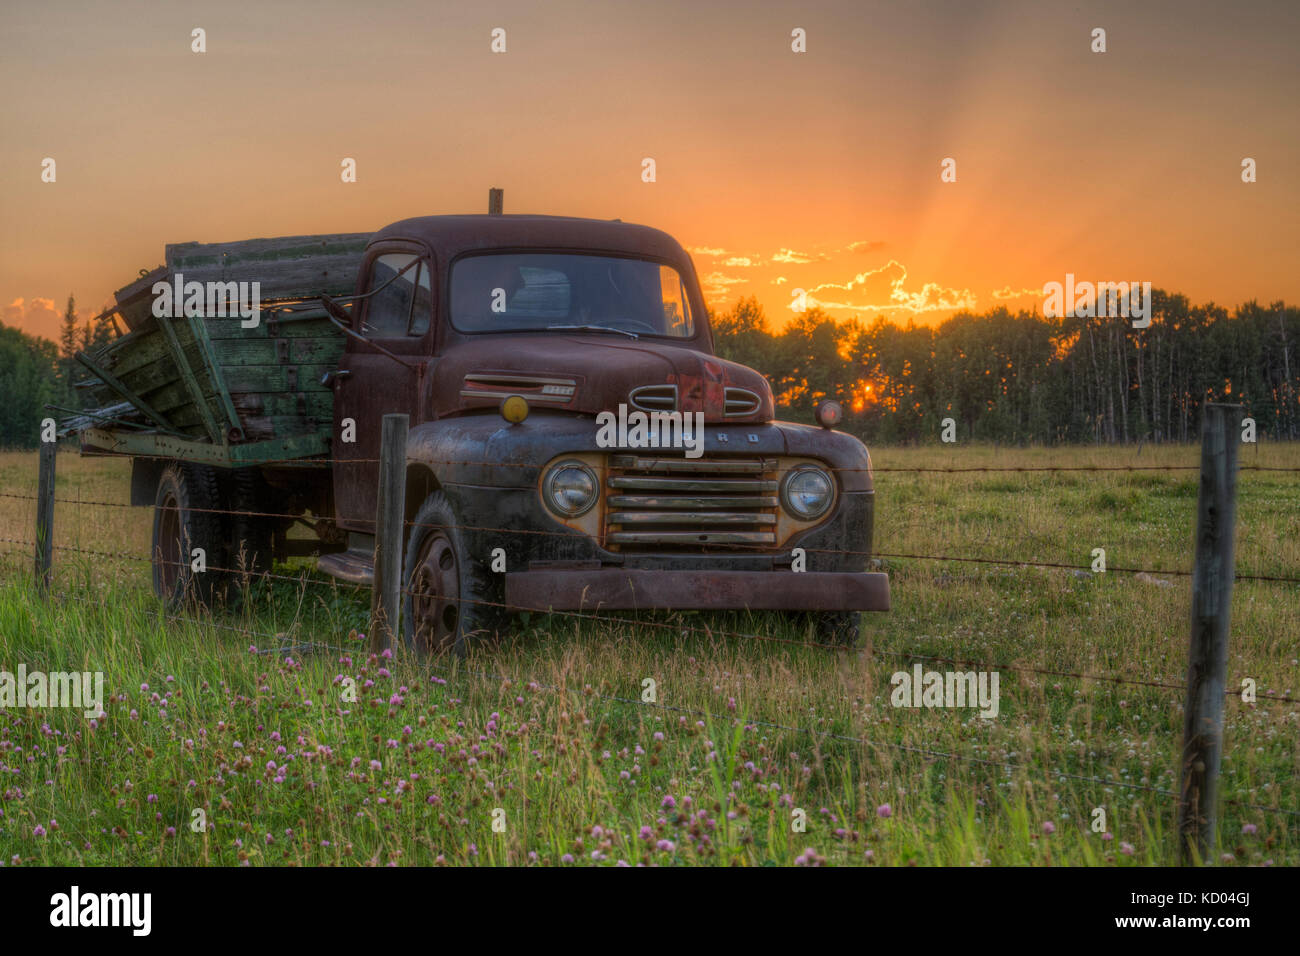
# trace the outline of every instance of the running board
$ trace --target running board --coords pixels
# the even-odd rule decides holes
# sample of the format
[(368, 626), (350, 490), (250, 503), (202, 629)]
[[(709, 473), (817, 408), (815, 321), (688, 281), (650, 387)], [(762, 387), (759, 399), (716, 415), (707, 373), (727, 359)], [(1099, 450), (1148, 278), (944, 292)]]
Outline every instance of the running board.
[(372, 586), (374, 578), (374, 560), (372, 551), (364, 550), (348, 550), (320, 556), (317, 562), (318, 569), (326, 574), (339, 580), (358, 585)]

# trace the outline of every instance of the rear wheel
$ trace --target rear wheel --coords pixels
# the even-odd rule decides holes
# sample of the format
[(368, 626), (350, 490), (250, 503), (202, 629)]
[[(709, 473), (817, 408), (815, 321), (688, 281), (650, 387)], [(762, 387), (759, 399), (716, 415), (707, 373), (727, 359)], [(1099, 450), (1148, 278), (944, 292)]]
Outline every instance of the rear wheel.
[(492, 606), (486, 574), (467, 552), (452, 507), (442, 492), (436, 492), (427, 498), (415, 517), (404, 561), (402, 613), (404, 641), (416, 654), (423, 657), (451, 651), (463, 657), (469, 642), (493, 637), (504, 619), (500, 609)]
[[(160, 476), (156, 495), (152, 544), (153, 585), (156, 595), (174, 608), (190, 601), (202, 605), (210, 604), (220, 593), (227, 553), (226, 544), (227, 537), (217, 476), (213, 468), (175, 461), (167, 466)], [(196, 553), (196, 549), (202, 549), (202, 563)]]
[(231, 504), (230, 526), (230, 568), (244, 576), (261, 574), (272, 570), (274, 563), (274, 540), (276, 532), (284, 526), (285, 520), (277, 516), (281, 510), (271, 489), (259, 473), (252, 469), (238, 469), (229, 474), (227, 482), (227, 497)]

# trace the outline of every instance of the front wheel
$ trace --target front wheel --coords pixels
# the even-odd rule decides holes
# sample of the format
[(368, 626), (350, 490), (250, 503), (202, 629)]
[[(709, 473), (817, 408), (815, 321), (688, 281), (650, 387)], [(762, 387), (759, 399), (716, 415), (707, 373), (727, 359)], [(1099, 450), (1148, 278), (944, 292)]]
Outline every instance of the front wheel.
[(856, 645), (859, 640), (861, 612), (854, 611), (850, 612), (823, 612), (816, 623), (819, 642), (849, 647)]
[(469, 642), (494, 636), (503, 621), (501, 609), (493, 604), (485, 573), (467, 551), (451, 505), (442, 492), (436, 492), (427, 498), (415, 517), (404, 560), (402, 613), (404, 642), (421, 658), (450, 651), (464, 657)]
[(824, 611), (807, 613), (804, 618), (805, 625), (811, 624), (816, 644), (851, 647), (857, 644), (859, 636), (861, 612), (855, 611)]

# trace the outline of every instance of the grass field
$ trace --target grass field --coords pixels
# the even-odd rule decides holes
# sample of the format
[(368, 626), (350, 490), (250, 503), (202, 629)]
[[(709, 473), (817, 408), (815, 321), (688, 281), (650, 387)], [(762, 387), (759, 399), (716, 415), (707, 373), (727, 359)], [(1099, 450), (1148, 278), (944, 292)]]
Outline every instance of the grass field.
[[(148, 591), (148, 563), (109, 554), (148, 554), (149, 510), (64, 504), (57, 509), (56, 544), (106, 553), (57, 552), (53, 600), (37, 601), (28, 581), (34, 501), (0, 496), (0, 670), (103, 671), (106, 717), (92, 721), (73, 709), (0, 710), (0, 864), (525, 864), (1137, 865), (1175, 862), (1173, 827), (1183, 691), (1067, 676), (1073, 672), (1180, 686), (1185, 678), (1190, 579), (886, 557), (895, 610), (865, 618), (861, 645), (846, 653), (798, 644), (811, 638), (768, 616), (669, 614), (635, 623), (532, 616), (506, 645), (426, 666), (368, 656), (361, 635), (369, 599), (318, 576), (256, 585), (241, 611), (203, 620), (168, 618)], [(1111, 567), (1189, 570), (1198, 474), (1194, 471), (935, 474), (888, 471), (894, 467), (1197, 465), (1198, 448), (998, 449), (876, 448), (878, 553), (994, 558), (1088, 566), (1098, 546)], [(1300, 865), (1300, 705), (1227, 701), (1219, 863)], [(1229, 688), (1253, 677), (1261, 694), (1300, 696), (1300, 584), (1237, 582), (1233, 604)], [(1300, 578), (1300, 472), (1244, 472), (1239, 483), (1237, 571)], [(920, 660), (927, 668), (998, 671), (1001, 711), (991, 720), (967, 710), (892, 707), (890, 676)], [(59, 456), (59, 498), (124, 503), (129, 486), (123, 462)], [(0, 488), (8, 495), (35, 494), (36, 455), (0, 452)], [(1244, 450), (1241, 463), (1300, 468), (1300, 447), (1268, 444)], [(640, 702), (645, 678), (656, 681), (657, 704)], [(986, 663), (959, 667), (923, 657)], [(1100, 807), (1106, 831), (1090, 828)]]

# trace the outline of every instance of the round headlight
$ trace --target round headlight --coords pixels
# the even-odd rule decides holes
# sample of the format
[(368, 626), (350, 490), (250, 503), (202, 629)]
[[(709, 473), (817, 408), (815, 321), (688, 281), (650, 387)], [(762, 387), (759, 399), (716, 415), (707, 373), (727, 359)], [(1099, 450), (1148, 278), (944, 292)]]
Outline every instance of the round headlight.
[(782, 505), (791, 514), (800, 520), (809, 520), (819, 517), (829, 509), (834, 496), (834, 485), (831, 476), (821, 468), (807, 465), (798, 467), (786, 475), (780, 487)]
[(598, 495), (598, 481), (592, 469), (580, 461), (571, 460), (558, 463), (549, 470), (543, 483), (543, 497), (547, 506), (556, 513), (565, 517), (575, 517), (588, 511), (596, 502)]

